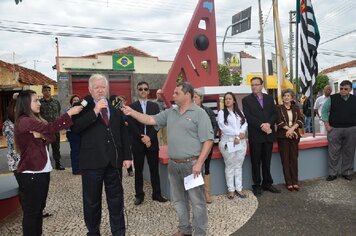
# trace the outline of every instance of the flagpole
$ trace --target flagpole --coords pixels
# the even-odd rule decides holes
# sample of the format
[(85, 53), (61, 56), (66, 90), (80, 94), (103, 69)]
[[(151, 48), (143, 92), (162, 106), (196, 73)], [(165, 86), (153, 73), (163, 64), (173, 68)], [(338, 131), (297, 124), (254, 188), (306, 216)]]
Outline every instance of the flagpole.
[[(280, 90), (279, 81), (280, 68), (279, 67), (279, 58), (278, 49), (276, 33), (276, 18), (275, 14), (273, 14), (273, 18), (274, 34), (275, 52), (276, 58), (275, 62), (276, 60), (277, 77), (277, 94), (276, 103), (278, 106), (278, 99)], [(276, 0), (272, 0), (273, 5), (273, 9), (275, 6), (275, 4), (274, 4)], [(274, 9), (272, 10), (274, 11)]]
[[(296, 20), (296, 44), (295, 48), (296, 52), (295, 63), (295, 74), (296, 82), (295, 80), (296, 86), (296, 100), (298, 103), (299, 105), (299, 90), (300, 92), (299, 83), (299, 73), (298, 69), (299, 59), (299, 23), (297, 18)], [(299, 14), (299, 9), (296, 9), (297, 14)], [(298, 1), (300, 0), (296, 0)]]
[(312, 122), (313, 136), (315, 139), (315, 126), (314, 122), (315, 124), (314, 112), (315, 114), (314, 109), (314, 96), (313, 87), (313, 83), (314, 82), (310, 81), (310, 91), (311, 95), (310, 93), (311, 101), (310, 99), (311, 103), (311, 110)]

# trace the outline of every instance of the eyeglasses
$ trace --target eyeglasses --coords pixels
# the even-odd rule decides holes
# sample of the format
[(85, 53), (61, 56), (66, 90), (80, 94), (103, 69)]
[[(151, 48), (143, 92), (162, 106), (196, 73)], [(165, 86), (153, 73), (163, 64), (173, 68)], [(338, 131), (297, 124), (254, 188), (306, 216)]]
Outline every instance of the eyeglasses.
[(340, 90), (344, 90), (347, 91), (349, 89), (345, 87), (340, 87)]
[(146, 88), (138, 88), (139, 91), (148, 91), (150, 89)]

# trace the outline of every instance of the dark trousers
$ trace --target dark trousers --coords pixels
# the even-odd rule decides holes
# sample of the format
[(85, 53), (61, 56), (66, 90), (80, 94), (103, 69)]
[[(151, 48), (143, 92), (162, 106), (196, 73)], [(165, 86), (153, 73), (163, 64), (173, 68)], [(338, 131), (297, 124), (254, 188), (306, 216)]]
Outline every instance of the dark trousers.
[(66, 135), (70, 145), (71, 150), (70, 153), (71, 159), (72, 173), (78, 173), (80, 169), (79, 168), (79, 162), (80, 144), (80, 136), (70, 131), (67, 131)]
[(19, 190), (22, 194), (21, 198), (21, 202), (23, 213), (23, 219), (22, 223), (24, 236), (33, 236), (42, 235), (42, 225), (43, 223), (42, 212), (46, 205), (46, 201), (48, 193), (49, 187), (50, 177), (50, 173), (48, 172), (46, 173), (31, 174), (29, 173), (18, 173), (17, 178), (19, 186)]
[(53, 159), (54, 159), (56, 163), (60, 163), (61, 156), (60, 153), (60, 135), (59, 133), (55, 133), (55, 138), (56, 138), (54, 142), (52, 143), (51, 143)]
[(102, 195), (103, 183), (105, 184), (105, 188), (107, 203), (109, 211), (110, 226), (112, 235), (117, 236), (125, 235), (124, 203), (122, 181), (121, 175), (122, 175), (121, 171), (114, 168), (110, 163), (106, 168), (92, 169), (82, 169), (82, 186), (83, 196), (84, 218), (88, 231), (87, 235), (100, 235), (100, 229), (102, 205)]
[(279, 138), (278, 139), (278, 146), (282, 163), (284, 176), (286, 185), (290, 186), (291, 185), (298, 185), (298, 149), (299, 139)]
[(138, 152), (134, 150), (134, 147), (132, 151), (133, 155), (135, 172), (135, 197), (142, 198), (144, 197), (143, 184), (143, 177), (144, 163), (145, 155), (147, 158), (147, 162), (149, 167), (150, 175), (152, 190), (152, 197), (157, 197), (161, 196), (160, 180), (159, 173), (159, 164), (158, 151), (151, 151), (147, 149), (145, 149), (145, 151)]
[(259, 143), (251, 142), (249, 138), (249, 148), (251, 159), (252, 169), (252, 173), (253, 181), (255, 186), (261, 186), (261, 163), (262, 165), (262, 178), (263, 176), (262, 185), (265, 187), (270, 186), (273, 184), (273, 180), (270, 172), (270, 168), (272, 151), (273, 144), (274, 143), (270, 142)]

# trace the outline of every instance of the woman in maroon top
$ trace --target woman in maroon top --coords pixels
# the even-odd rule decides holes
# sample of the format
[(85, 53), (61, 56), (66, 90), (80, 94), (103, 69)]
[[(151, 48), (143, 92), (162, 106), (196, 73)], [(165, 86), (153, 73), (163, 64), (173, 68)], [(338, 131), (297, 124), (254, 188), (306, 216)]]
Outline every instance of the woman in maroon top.
[(15, 127), (15, 147), (21, 158), (17, 169), (19, 189), (22, 193), (23, 227), (23, 235), (29, 235), (33, 236), (42, 235), (42, 212), (45, 207), (48, 192), (50, 177), (50, 172), (52, 168), (47, 147), (49, 143), (53, 142), (55, 138), (54, 134), (60, 130), (68, 128), (73, 124), (71, 116), (79, 113), (84, 108), (81, 106), (76, 106), (70, 109), (64, 114), (52, 123), (49, 123), (40, 117), (39, 113), (41, 104), (35, 91), (29, 90), (24, 90), (19, 95), (16, 102)]

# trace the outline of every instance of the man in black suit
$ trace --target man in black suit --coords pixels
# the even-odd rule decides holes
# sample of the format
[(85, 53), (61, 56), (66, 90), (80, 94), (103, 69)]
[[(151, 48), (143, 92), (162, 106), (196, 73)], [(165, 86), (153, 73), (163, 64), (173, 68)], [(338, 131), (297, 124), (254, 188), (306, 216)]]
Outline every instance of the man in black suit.
[[(273, 142), (276, 138), (275, 131), (275, 124), (277, 117), (277, 111), (272, 97), (262, 93), (263, 84), (263, 80), (258, 77), (251, 78), (251, 87), (252, 93), (244, 98), (242, 101), (244, 113), (248, 123), (248, 137), (252, 168), (252, 174), (254, 185), (252, 186), (254, 195), (259, 197), (262, 193), (262, 190), (269, 191), (275, 193), (279, 193), (281, 191), (272, 186), (273, 181), (270, 170)], [(262, 164), (262, 175), (263, 179), (261, 184), (261, 162)]]
[(105, 188), (109, 213), (110, 223), (112, 235), (125, 235), (124, 204), (122, 181), (122, 166), (128, 168), (132, 162), (129, 147), (129, 143), (127, 129), (124, 123), (123, 113), (113, 107), (108, 102), (106, 98), (108, 94), (108, 81), (103, 75), (95, 74), (89, 78), (89, 91), (91, 95), (86, 97), (87, 104), (83, 110), (84, 111), (74, 118), (74, 124), (72, 127), (72, 131), (80, 134), (81, 138), (80, 157), (80, 164), (82, 177), (83, 202), (85, 223), (88, 230), (88, 235), (100, 235), (101, 207), (103, 183), (105, 184)]
[[(157, 132), (152, 125), (145, 125), (141, 123), (129, 116), (128, 118), (129, 128), (132, 135), (131, 146), (132, 144), (132, 152), (134, 161), (135, 173), (135, 205), (139, 205), (144, 201), (143, 180), (143, 174), (145, 155), (147, 158), (147, 162), (149, 167), (152, 189), (152, 199), (161, 202), (165, 202), (168, 200), (161, 196), (159, 169), (159, 146), (157, 136)], [(142, 81), (137, 84), (137, 92), (139, 100), (131, 104), (130, 107), (138, 112), (150, 115), (154, 115), (160, 112), (158, 104), (147, 100), (149, 92), (149, 86), (147, 82)]]

